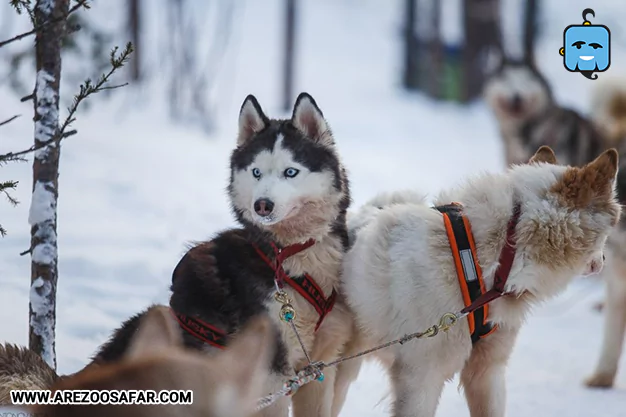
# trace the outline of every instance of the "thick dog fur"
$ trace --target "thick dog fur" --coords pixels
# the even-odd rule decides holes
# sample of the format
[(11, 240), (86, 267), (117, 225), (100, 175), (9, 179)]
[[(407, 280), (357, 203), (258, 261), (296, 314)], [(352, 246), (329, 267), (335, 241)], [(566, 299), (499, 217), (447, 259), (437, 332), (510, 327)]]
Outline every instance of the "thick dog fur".
[[(505, 290), (511, 294), (491, 302), (488, 319), (498, 325), (497, 330), (472, 347), (467, 320), (463, 319), (447, 332), (431, 339), (415, 341), (387, 349), (380, 358), (389, 369), (394, 397), (393, 416), (398, 417), (434, 417), (444, 383), (459, 372), (472, 417), (503, 417), (505, 413), (505, 368), (519, 330), (532, 305), (557, 294), (576, 276), (598, 272), (602, 268), (604, 243), (619, 219), (622, 210), (615, 197), (615, 180), (619, 157), (615, 150), (606, 151), (591, 163), (581, 168), (554, 165), (555, 157), (550, 148), (544, 147), (527, 164), (514, 166), (504, 174), (486, 174), (469, 180), (459, 187), (442, 193), (435, 201), (436, 205), (460, 202), (471, 225), (486, 288), (491, 288), (514, 204), (521, 203), (521, 215), (515, 231), (517, 251)], [(376, 345), (431, 326), (445, 313), (460, 311), (464, 306), (448, 239), (441, 214), (432, 208), (416, 201), (385, 206), (373, 217), (369, 208), (365, 214), (371, 219), (357, 234), (356, 240), (344, 260), (343, 283), (348, 302), (354, 311), (363, 336), (364, 346)], [(335, 416), (339, 413), (342, 404), (335, 404)], [(346, 382), (350, 379), (338, 375), (338, 381)], [(351, 364), (352, 377), (358, 373)], [(337, 385), (338, 393), (347, 388)]]
[[(270, 120), (263, 112), (256, 99), (250, 95), (245, 101), (240, 114), (237, 147), (231, 156), (231, 180), (228, 189), (233, 209), (243, 228), (224, 231), (210, 241), (197, 244), (186, 253), (173, 272), (170, 306), (181, 313), (198, 318), (232, 334), (259, 312), (269, 312), (280, 335), (272, 366), (272, 374), (265, 385), (267, 393), (279, 390), (284, 382), (308, 363), (291, 327), (279, 319), (280, 304), (274, 300), (274, 273), (253, 248), (254, 243), (270, 258), (274, 258), (271, 242), (281, 246), (304, 242), (311, 238), (317, 240), (313, 246), (287, 259), (283, 264), (285, 271), (294, 278), (309, 273), (328, 297), (339, 285), (341, 262), (348, 245), (346, 213), (350, 200), (347, 176), (336, 151), (332, 134), (319, 108), (309, 95), (301, 94), (295, 104), (292, 118), (288, 120)], [(318, 330), (314, 330), (319, 317), (314, 308), (292, 288), (285, 287), (297, 312), (295, 322), (303, 342), (312, 359), (327, 361), (337, 358), (351, 334), (353, 320), (341, 296)], [(331, 416), (335, 368), (325, 369), (325, 381), (308, 384), (294, 395), (292, 400), (294, 416)], [(140, 315), (126, 322), (94, 358), (95, 363), (110, 362), (123, 354), (138, 322)], [(288, 398), (263, 411), (266, 416), (288, 416)], [(272, 200), (273, 210), (269, 216), (260, 216), (255, 205), (261, 199)], [(187, 333), (183, 332), (184, 344), (197, 349), (214, 350)]]
[(108, 416), (133, 417), (199, 416), (208, 417), (244, 417), (252, 414), (257, 399), (262, 396), (273, 348), (273, 335), (268, 317), (256, 317), (233, 340), (228, 349), (211, 357), (183, 348), (180, 332), (169, 308), (162, 306), (155, 306), (150, 308), (140, 321), (139, 329), (133, 336), (126, 353), (118, 362), (88, 368), (72, 376), (59, 381), (52, 386), (52, 391), (63, 390), (163, 390), (193, 390), (193, 404), (187, 405), (105, 405), (33, 405), (28, 411), (36, 415), (51, 417), (89, 416), (94, 417)]
[[(503, 60), (502, 64), (485, 88), (485, 97), (492, 108), (500, 125), (507, 164), (516, 163), (525, 158), (539, 145), (554, 145), (561, 161), (566, 164), (581, 165), (590, 161), (602, 150), (614, 146), (622, 156), (626, 150), (626, 81), (624, 77), (608, 76), (598, 80), (592, 91), (590, 122), (572, 110), (559, 108), (554, 102), (549, 84), (532, 63)], [(606, 314), (603, 344), (599, 361), (593, 374), (586, 381), (586, 385), (594, 387), (612, 387), (622, 350), (626, 321), (626, 249), (626, 223), (622, 222), (614, 231), (607, 242), (607, 267), (601, 276), (607, 281)], [(617, 192), (620, 203), (626, 203), (626, 169), (620, 169), (617, 180)]]
[(493, 110), (499, 124), (504, 147), (506, 165), (524, 163), (539, 146), (546, 145), (551, 147), (565, 163), (580, 166), (590, 161), (603, 150), (607, 148), (607, 144), (595, 125), (576, 111), (559, 106), (555, 101), (549, 84), (530, 59), (519, 61), (503, 58), (485, 86), (484, 95), (487, 102)]
[[(587, 386), (604, 388), (612, 387), (616, 376), (623, 347), (626, 324), (626, 248), (626, 233), (624, 222), (617, 228), (608, 240), (611, 255), (607, 257), (607, 267), (602, 275), (606, 278), (605, 321), (602, 346), (599, 360), (593, 373), (586, 381)], [(604, 134), (609, 144), (618, 148), (623, 153), (626, 140), (626, 77), (609, 76), (601, 79), (592, 91), (591, 105), (593, 121)], [(626, 170), (622, 169), (618, 175), (618, 194), (622, 203), (626, 202)]]
[(9, 344), (0, 345), (0, 405), (11, 404), (10, 395), (10, 390), (29, 389), (47, 389), (57, 378), (55, 371), (38, 355), (27, 348)]

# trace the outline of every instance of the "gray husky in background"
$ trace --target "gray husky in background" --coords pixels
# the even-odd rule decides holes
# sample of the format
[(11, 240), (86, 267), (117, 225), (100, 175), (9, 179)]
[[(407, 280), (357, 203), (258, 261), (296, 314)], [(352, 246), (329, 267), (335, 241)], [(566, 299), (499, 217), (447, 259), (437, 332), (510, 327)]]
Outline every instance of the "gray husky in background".
[[(609, 240), (611, 255), (608, 259), (606, 277), (605, 321), (602, 346), (600, 356), (593, 374), (586, 381), (587, 386), (605, 388), (612, 387), (614, 382), (623, 347), (626, 324), (626, 226), (622, 220), (621, 226), (611, 235)], [(591, 99), (591, 115), (592, 119), (602, 133), (608, 145), (618, 148), (622, 156), (626, 151), (626, 76), (605, 76), (594, 83)], [(626, 201), (626, 169), (622, 168), (618, 177), (617, 189), (623, 205)]]
[(555, 102), (551, 89), (547, 81), (530, 59), (514, 60), (504, 57), (485, 85), (484, 96), (495, 115), (499, 124), (504, 147), (506, 165), (525, 163), (537, 148), (543, 145), (550, 146), (565, 164), (582, 165), (590, 161), (607, 147), (596, 126), (588, 119), (573, 110), (562, 107)]
[[(499, 123), (504, 146), (507, 165), (524, 161), (532, 150), (541, 145), (548, 145), (554, 148), (564, 164), (581, 165), (590, 161), (603, 149), (616, 148), (624, 161), (623, 157), (626, 152), (626, 77), (607, 76), (595, 82), (591, 98), (589, 120), (573, 110), (563, 108), (555, 103), (549, 84), (530, 60), (514, 61), (504, 58), (486, 85), (485, 96)], [(586, 380), (586, 385), (594, 387), (612, 387), (622, 350), (626, 324), (626, 248), (626, 225), (623, 221), (614, 230), (607, 243), (607, 263), (601, 276), (607, 280), (606, 313), (603, 341), (600, 357), (593, 374)], [(626, 169), (619, 169), (616, 186), (620, 204), (626, 204)]]

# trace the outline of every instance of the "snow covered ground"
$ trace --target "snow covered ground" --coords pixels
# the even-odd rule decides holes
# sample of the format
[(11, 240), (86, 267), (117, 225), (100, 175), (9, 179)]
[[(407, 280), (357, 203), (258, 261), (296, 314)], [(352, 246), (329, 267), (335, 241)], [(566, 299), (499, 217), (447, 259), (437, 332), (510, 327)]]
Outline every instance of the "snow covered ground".
[[(255, 94), (269, 115), (282, 116), (279, 107), (281, 2), (277, 0), (251, 1), (238, 2), (234, 41), (219, 75), (217, 131), (208, 137), (197, 127), (169, 123), (162, 96), (150, 88), (117, 90), (112, 99), (94, 102), (93, 111), (78, 115), (78, 135), (67, 139), (62, 149), (58, 230), (60, 253), (57, 319), (57, 353), (60, 373), (76, 371), (122, 320), (155, 302), (167, 302), (171, 271), (190, 241), (209, 238), (214, 232), (234, 225), (225, 196), (228, 156), (234, 144), (238, 108), (247, 93)], [(495, 122), (482, 102), (466, 108), (453, 104), (436, 103), (401, 91), (397, 86), (400, 74), (401, 0), (302, 0), (302, 25), (298, 40), (297, 89), (307, 91), (316, 98), (332, 127), (351, 178), (355, 208), (378, 191), (410, 187), (433, 193), (478, 170), (502, 170), (501, 148)], [(566, 415), (570, 417), (623, 417), (626, 413), (626, 371), (619, 375), (616, 389), (609, 391), (587, 390), (580, 382), (593, 368), (600, 343), (602, 316), (590, 308), (602, 296), (603, 286), (596, 280), (579, 280), (561, 297), (538, 309), (519, 338), (507, 375), (509, 417)], [(0, 340), (27, 344), (30, 258), (17, 255), (29, 246), (28, 210), (31, 185), (31, 164), (12, 164), (0, 170), (0, 178), (21, 180), (15, 196), (23, 203), (16, 208), (0, 202), (0, 220), (10, 233), (0, 244)], [(582, 9), (590, 5), (584, 1), (545, 0), (544, 35), (537, 48), (537, 58), (561, 102), (586, 112), (591, 81), (564, 70), (558, 51), (566, 25), (580, 23)], [(352, 387), (343, 416), (388, 416), (387, 381), (379, 366), (370, 363)], [(32, 142), (32, 103), (23, 104), (1, 87), (0, 120), (21, 112), (25, 116), (0, 129), (0, 152), (25, 148)], [(593, 1), (598, 22), (605, 22), (613, 31), (613, 62), (609, 72), (618, 73), (626, 70), (626, 25), (626, 6), (612, 0)], [(437, 417), (469, 416), (456, 380), (446, 387)], [(119, 0), (95, 3), (91, 14), (115, 13)], [(160, 65), (156, 54), (148, 54), (152, 66)], [(154, 20), (149, 22), (151, 30), (157, 30)]]

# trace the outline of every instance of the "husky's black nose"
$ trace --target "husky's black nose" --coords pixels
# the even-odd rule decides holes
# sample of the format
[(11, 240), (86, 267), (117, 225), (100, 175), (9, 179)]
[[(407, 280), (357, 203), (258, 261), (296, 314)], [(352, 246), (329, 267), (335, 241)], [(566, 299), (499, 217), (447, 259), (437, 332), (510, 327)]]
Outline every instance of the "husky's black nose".
[(514, 111), (520, 111), (522, 107), (522, 99), (520, 95), (516, 93), (517, 94), (514, 94), (511, 100), (511, 109)]
[(274, 207), (274, 203), (270, 200), (265, 198), (264, 198), (257, 200), (254, 204), (254, 209), (257, 214), (264, 217), (270, 215)]

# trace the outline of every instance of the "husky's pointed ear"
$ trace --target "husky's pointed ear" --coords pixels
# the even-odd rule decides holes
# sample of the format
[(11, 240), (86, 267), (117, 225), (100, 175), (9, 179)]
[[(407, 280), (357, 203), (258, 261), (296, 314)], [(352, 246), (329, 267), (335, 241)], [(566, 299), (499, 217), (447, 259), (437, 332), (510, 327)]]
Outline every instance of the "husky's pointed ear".
[(263, 395), (264, 385), (270, 373), (271, 360), (275, 351), (275, 337), (270, 320), (266, 317), (262, 316), (253, 319), (239, 332), (234, 336), (226, 349), (215, 357), (215, 372), (222, 377), (221, 385), (226, 389), (222, 390), (218, 389), (215, 393), (215, 403), (219, 405), (219, 410), (224, 409), (225, 413), (217, 415), (248, 415), (255, 405), (256, 400)]
[(239, 129), (237, 141), (237, 146), (243, 145), (255, 135), (269, 125), (269, 120), (265, 114), (264, 114), (262, 109), (256, 98), (252, 95), (248, 95), (241, 106), (239, 117)]
[(148, 354), (162, 351), (175, 346), (181, 346), (182, 340), (179, 328), (173, 317), (169, 308), (164, 306), (152, 306), (140, 320), (139, 328), (133, 337), (129, 347), (125, 355), (125, 359), (136, 359), (141, 358)]
[(604, 152), (593, 161), (586, 165), (582, 170), (595, 172), (594, 178), (596, 186), (600, 187), (615, 180), (618, 171), (619, 161), (619, 156), (617, 151), (614, 147)]
[(542, 162), (550, 164), (557, 165), (558, 163), (554, 151), (548, 146), (543, 145), (539, 148), (533, 156), (529, 159), (529, 164)]
[(309, 138), (322, 145), (327, 146), (334, 146), (334, 139), (322, 112), (317, 105), (314, 99), (308, 93), (302, 92), (297, 98), (294, 107), (292, 117), (292, 124)]
[(559, 195), (565, 203), (573, 207), (579, 208), (583, 208), (587, 207), (595, 201), (608, 201), (614, 198), (616, 177), (618, 170), (618, 152), (613, 148), (607, 150), (599, 156), (593, 161), (581, 168), (571, 167), (565, 172), (560, 180), (552, 187), (552, 191)]

